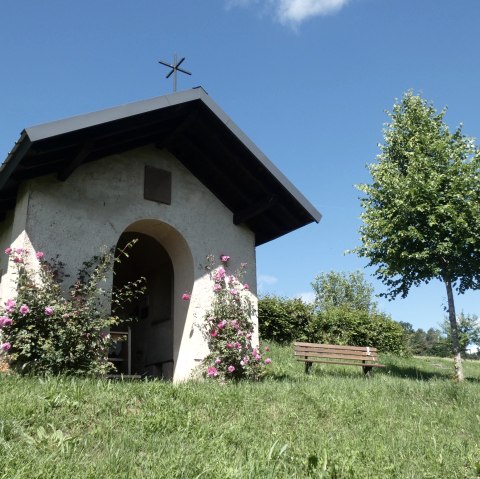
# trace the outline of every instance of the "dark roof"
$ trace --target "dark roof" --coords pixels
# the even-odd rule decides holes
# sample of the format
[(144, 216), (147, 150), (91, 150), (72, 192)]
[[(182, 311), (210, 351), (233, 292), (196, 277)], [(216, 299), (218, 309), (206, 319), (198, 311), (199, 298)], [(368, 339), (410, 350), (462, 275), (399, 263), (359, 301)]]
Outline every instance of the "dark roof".
[(0, 216), (15, 206), (18, 187), (22, 181), (46, 174), (56, 174), (59, 181), (64, 181), (82, 163), (93, 161), (111, 154), (153, 143), (159, 148), (166, 148), (175, 156), (234, 213), (234, 223), (239, 224), (244, 223), (255, 232), (257, 246), (313, 222), (319, 222), (321, 215), (314, 207), (270, 161), (201, 88), (189, 90), (41, 125), (25, 129), (0, 169)]

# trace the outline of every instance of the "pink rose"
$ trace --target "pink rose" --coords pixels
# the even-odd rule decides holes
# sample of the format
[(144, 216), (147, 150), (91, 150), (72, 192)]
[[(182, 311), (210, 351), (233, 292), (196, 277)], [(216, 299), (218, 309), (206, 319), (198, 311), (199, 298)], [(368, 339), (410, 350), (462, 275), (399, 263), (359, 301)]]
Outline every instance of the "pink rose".
[(10, 326), (12, 323), (12, 319), (7, 316), (1, 316), (0, 319), (0, 328), (4, 327), (5, 326)]
[(232, 289), (231, 288), (230, 293), (232, 296), (236, 296), (238, 295), (238, 291), (236, 289)]
[(209, 377), (214, 377), (218, 376), (218, 371), (215, 367), (211, 366), (209, 367), (208, 368), (207, 373)]
[(231, 321), (231, 325), (234, 329), (238, 330), (239, 328), (237, 320), (233, 320)]
[(221, 330), (226, 326), (227, 322), (226, 320), (223, 320), (217, 324), (217, 328)]
[(11, 348), (11, 344), (8, 342), (4, 343), (3, 342), (0, 346), (0, 349), (4, 350), (2, 351), (7, 351)]
[(229, 261), (230, 257), (230, 256), (222, 254), (221, 256), (220, 254), (220, 261), (223, 263), (227, 263)]
[(232, 349), (233, 345), (229, 342), (227, 342), (225, 346), (227, 350), (228, 349)]
[(266, 358), (264, 362), (265, 364), (269, 364), (273, 361), (269, 358)]
[(16, 301), (12, 299), (8, 299), (5, 303), (5, 309), (7, 312), (11, 312), (15, 307), (16, 305)]
[(14, 250), (16, 254), (22, 254), (24, 251), (24, 249), (22, 248), (17, 248)]
[(213, 287), (213, 291), (216, 292), (220, 291), (222, 288), (220, 284), (216, 283), (215, 283)]
[(24, 261), (23, 258), (19, 257), (14, 257), (13, 262), (14, 260), (14, 264), (15, 263), (21, 264), (25, 262)]
[(257, 360), (260, 360), (261, 359), (261, 355), (257, 354), (253, 357)]
[(36, 255), (37, 259), (42, 259), (44, 257), (44, 253), (42, 252), (37, 252)]
[(228, 368), (228, 370), (231, 374), (232, 373), (235, 371), (235, 367), (232, 365), (231, 364)]
[(271, 351), (270, 350), (270, 349), (267, 345), (265, 348), (266, 353), (267, 352)]
[(30, 308), (25, 304), (24, 304), (20, 307), (19, 311), (22, 315), (26, 315), (27, 314), (30, 312)]
[(47, 306), (44, 311), (45, 315), (49, 316), (53, 314), (53, 310), (54, 311), (52, 307), (48, 306)]
[(210, 332), (210, 336), (212, 337), (216, 337), (218, 335), (218, 331), (217, 330), (213, 330)]
[(218, 282), (224, 279), (226, 272), (224, 268), (222, 267), (219, 267), (214, 275), (214, 280)]
[(235, 348), (240, 350), (242, 347), (242, 346), (239, 342), (235, 342), (234, 345)]
[(249, 286), (246, 282), (243, 286), (243, 289), (247, 291), (249, 290)]
[(5, 254), (10, 255), (12, 251), (12, 248), (8, 247), (5, 249)]
[(252, 337), (252, 333), (249, 332), (246, 336), (246, 337), (249, 341)]
[(187, 301), (189, 301), (191, 297), (191, 295), (187, 293), (184, 293), (182, 296), (182, 300)]
[(215, 365), (216, 363), (217, 365), (221, 363), (221, 359), (219, 358), (218, 357), (215, 361)]

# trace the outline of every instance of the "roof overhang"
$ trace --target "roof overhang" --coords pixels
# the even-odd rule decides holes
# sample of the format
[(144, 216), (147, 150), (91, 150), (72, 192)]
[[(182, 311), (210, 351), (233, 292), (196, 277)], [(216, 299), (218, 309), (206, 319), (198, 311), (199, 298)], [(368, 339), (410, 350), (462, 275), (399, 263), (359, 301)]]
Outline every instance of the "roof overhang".
[(177, 158), (232, 212), (235, 224), (245, 224), (256, 233), (256, 246), (265, 243), (312, 222), (319, 222), (322, 216), (315, 208), (213, 101), (202, 88), (189, 90), (41, 125), (25, 129), (0, 169), (0, 216), (15, 206), (18, 189), (23, 181), (42, 175), (55, 174), (59, 181), (65, 181), (79, 165), (117, 153), (149, 144), (168, 150)]

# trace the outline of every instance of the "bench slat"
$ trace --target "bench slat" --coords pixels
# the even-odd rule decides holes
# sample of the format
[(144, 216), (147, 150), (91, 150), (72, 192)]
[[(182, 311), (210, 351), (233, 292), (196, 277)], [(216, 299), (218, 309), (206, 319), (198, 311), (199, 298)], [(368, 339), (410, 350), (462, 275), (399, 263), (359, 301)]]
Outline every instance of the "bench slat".
[(369, 350), (371, 352), (377, 352), (377, 348), (373, 347), (359, 346), (335, 345), (328, 344), (312, 343), (298, 342), (294, 342), (294, 347), (306, 347), (316, 349), (337, 349), (352, 350), (365, 351)]
[(303, 357), (307, 361), (304, 357), (312, 358), (316, 358), (321, 357), (319, 358), (340, 359), (350, 360), (365, 361), (374, 362), (378, 360), (378, 358), (374, 356), (365, 356), (349, 354), (341, 354), (329, 353), (331, 352), (325, 354), (316, 352), (309, 352), (311, 353), (295, 351), (294, 355), (298, 357)]
[[(311, 362), (328, 364), (345, 365), (359, 366), (374, 367), (385, 367), (385, 365), (376, 363), (374, 364), (363, 364), (356, 362), (344, 362), (330, 361), (326, 361), (311, 359), (313, 360), (307, 360), (307, 362)], [(302, 361), (301, 359), (297, 358), (296, 357), (297, 361)]]

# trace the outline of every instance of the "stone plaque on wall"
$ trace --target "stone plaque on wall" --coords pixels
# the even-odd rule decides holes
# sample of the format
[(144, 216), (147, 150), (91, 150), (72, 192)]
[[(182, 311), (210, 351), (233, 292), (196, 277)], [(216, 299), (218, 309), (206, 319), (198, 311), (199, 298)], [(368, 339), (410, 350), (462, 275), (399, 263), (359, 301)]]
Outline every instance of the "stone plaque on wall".
[(172, 177), (170, 172), (147, 165), (145, 166), (144, 189), (144, 198), (153, 201), (169, 205), (171, 204)]

